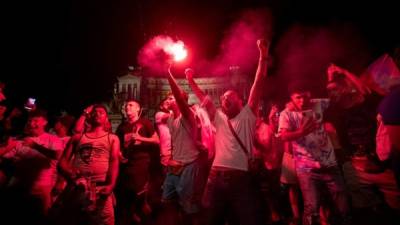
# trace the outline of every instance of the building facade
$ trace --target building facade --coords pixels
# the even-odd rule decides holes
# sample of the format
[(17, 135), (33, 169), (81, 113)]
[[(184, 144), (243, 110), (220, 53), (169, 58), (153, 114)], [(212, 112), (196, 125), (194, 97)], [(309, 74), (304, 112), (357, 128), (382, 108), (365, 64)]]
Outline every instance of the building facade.
[[(109, 106), (111, 113), (110, 117), (112, 125), (114, 131), (123, 118), (123, 109), (125, 100), (130, 99), (137, 99), (143, 106), (142, 116), (154, 121), (154, 116), (158, 109), (158, 106), (161, 100), (165, 98), (170, 92), (170, 87), (167, 79), (144, 74), (140, 68), (130, 68), (127, 74), (117, 78), (117, 83), (114, 84), (114, 94), (113, 99)], [(242, 97), (246, 99), (249, 92), (251, 82), (244, 75), (240, 73), (240, 68), (236, 66), (230, 66), (228, 75), (222, 76), (210, 76), (198, 78), (195, 78), (195, 81), (204, 92), (209, 95), (216, 105), (219, 106), (219, 98), (227, 89), (234, 89), (243, 95)], [(182, 89), (188, 93), (189, 97), (189, 104), (193, 104), (198, 103), (198, 100), (191, 90), (186, 79), (179, 79), (178, 77), (177, 82)]]

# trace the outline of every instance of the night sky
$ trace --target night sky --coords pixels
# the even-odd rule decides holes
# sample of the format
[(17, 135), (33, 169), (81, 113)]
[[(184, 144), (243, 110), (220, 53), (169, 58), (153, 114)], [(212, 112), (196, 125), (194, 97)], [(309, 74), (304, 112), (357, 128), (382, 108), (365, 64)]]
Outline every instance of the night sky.
[(28, 96), (35, 96), (39, 104), (51, 110), (63, 109), (75, 113), (94, 101), (106, 100), (110, 97), (116, 77), (126, 74), (128, 66), (137, 64), (138, 51), (150, 38), (161, 34), (182, 40), (193, 49), (191, 64), (204, 59), (211, 59), (217, 55), (223, 38), (227, 29), (239, 16), (243, 10), (253, 9), (270, 10), (273, 20), (271, 53), (276, 53), (276, 63), (279, 59), (277, 51), (280, 41), (292, 26), (320, 27), (343, 26), (350, 27), (362, 42), (365, 53), (358, 63), (349, 64), (350, 69), (358, 70), (385, 52), (391, 53), (400, 44), (399, 27), (399, 8), (391, 1), (382, 0), (373, 2), (341, 0), (335, 1), (277, 0), (254, 0), (242, 1), (236, 0), (162, 1), (148, 0), (144, 1), (126, 0), (78, 0), (28, 1), (24, 0), (8, 3), (3, 8), (5, 12), (5, 28), (2, 33), (6, 39), (3, 43), (4, 47), (3, 56), (6, 60), (4, 69), (0, 79), (8, 84), (6, 94), (14, 105), (22, 104)]

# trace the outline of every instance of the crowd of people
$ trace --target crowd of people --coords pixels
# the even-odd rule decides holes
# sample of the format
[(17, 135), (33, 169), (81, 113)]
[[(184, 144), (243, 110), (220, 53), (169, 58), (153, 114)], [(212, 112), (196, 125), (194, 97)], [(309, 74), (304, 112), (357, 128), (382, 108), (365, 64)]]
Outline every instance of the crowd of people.
[(327, 67), (327, 96), (314, 96), (310, 87), (304, 82), (290, 81), (287, 100), (283, 102), (272, 100), (265, 117), (260, 112), (261, 98), (264, 86), (268, 81), (267, 73), (269, 42), (261, 39), (257, 41), (259, 57), (255, 78), (246, 100), (235, 90), (227, 90), (220, 98), (220, 107), (195, 83), (193, 69), (185, 69), (186, 78), (199, 103), (194, 105), (188, 104), (188, 94), (179, 86), (169, 67), (167, 77), (171, 91), (160, 103), (153, 123), (142, 115), (142, 105), (137, 99), (126, 99), (124, 106), (124, 119), (113, 134), (109, 120), (107, 108), (99, 103), (86, 107), (77, 119), (69, 115), (59, 116), (50, 129), (47, 111), (35, 105), (26, 105), (25, 110), (10, 109), (6, 103), (5, 84), (0, 85), (0, 224), (86, 224), (123, 225), (142, 224), (239, 225), (288, 224), (292, 225), (337, 224), (397, 224), (400, 220), (400, 182), (399, 175), (400, 145), (400, 82), (394, 81), (385, 96), (375, 93), (355, 75), (345, 69), (333, 64)]

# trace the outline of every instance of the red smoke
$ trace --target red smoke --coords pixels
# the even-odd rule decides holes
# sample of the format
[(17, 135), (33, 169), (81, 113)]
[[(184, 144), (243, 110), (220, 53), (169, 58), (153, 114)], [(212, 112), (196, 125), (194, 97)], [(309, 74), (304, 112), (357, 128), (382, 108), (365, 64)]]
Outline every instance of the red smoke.
[(287, 84), (293, 81), (299, 81), (306, 84), (312, 89), (316, 87), (318, 88), (313, 90), (317, 93), (321, 93), (325, 90), (326, 74), (326, 69), (330, 63), (334, 63), (355, 73), (360, 73), (366, 64), (370, 56), (368, 47), (356, 28), (352, 26), (334, 26), (320, 27), (302, 26), (298, 25), (289, 29), (281, 38), (276, 47), (276, 56), (278, 63), (275, 65), (277, 69), (275, 74), (282, 83), (273, 86), (280, 87), (283, 95), (286, 91)]
[[(242, 13), (238, 20), (234, 21), (227, 31), (224, 32), (224, 36), (220, 45), (220, 50), (218, 55), (212, 60), (200, 59), (196, 60), (196, 65), (190, 65), (195, 69), (197, 74), (209, 76), (212, 75), (222, 75), (227, 73), (231, 65), (239, 66), (242, 73), (255, 75), (255, 67), (258, 57), (258, 51), (256, 43), (257, 39), (262, 38), (270, 39), (272, 28), (272, 16), (268, 10), (263, 9), (261, 10), (249, 10)], [(155, 37), (145, 44), (139, 53), (138, 57), (138, 61), (141, 66), (148, 69), (152, 75), (156, 75), (165, 74), (169, 59), (168, 51), (162, 47), (177, 44), (171, 37), (163, 35)]]
[(202, 74), (215, 75), (219, 75), (226, 74), (232, 65), (239, 66), (241, 71), (245, 73), (255, 74), (255, 70), (254, 65), (256, 65), (258, 57), (258, 51), (256, 43), (257, 39), (262, 38), (271, 39), (272, 23), (272, 17), (269, 11), (265, 9), (261, 10), (249, 10), (242, 13), (239, 19), (235, 21), (225, 33), (224, 37), (220, 45), (220, 52), (217, 57), (210, 61), (204, 61), (200, 64), (198, 69)]
[(152, 75), (165, 74), (167, 66), (173, 61), (181, 61), (187, 56), (187, 52), (182, 41), (174, 41), (171, 37), (164, 35), (160, 35), (153, 38), (148, 42), (145, 45), (140, 51), (138, 57), (138, 61), (141, 66), (149, 69)]

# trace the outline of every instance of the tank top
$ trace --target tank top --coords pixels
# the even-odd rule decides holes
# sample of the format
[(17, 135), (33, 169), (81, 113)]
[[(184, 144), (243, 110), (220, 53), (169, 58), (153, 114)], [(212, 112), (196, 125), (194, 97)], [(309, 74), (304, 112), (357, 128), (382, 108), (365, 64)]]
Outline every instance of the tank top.
[(111, 151), (111, 147), (110, 134), (108, 133), (100, 137), (93, 138), (89, 137), (84, 133), (78, 143), (75, 150), (75, 156), (73, 162), (73, 166), (81, 171), (84, 177), (89, 178), (93, 181), (98, 182), (105, 182), (107, 173), (109, 168), (109, 163)]

